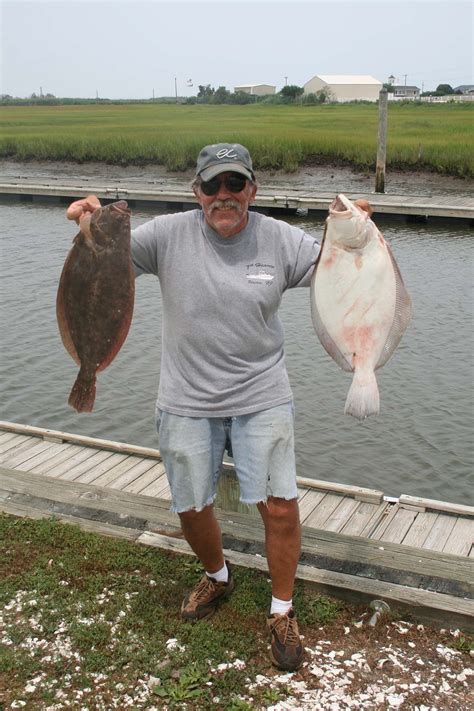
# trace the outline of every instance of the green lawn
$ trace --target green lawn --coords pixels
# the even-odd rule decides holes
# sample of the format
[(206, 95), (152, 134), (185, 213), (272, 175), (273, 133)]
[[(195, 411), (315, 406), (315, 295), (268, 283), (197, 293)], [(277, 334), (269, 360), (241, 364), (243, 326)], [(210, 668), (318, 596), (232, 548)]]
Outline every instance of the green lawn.
[[(350, 163), (362, 167), (374, 166), (377, 144), (378, 110), (376, 105), (361, 104), (308, 106), (258, 105), (233, 106), (144, 104), (111, 105), (3, 106), (1, 117), (0, 158), (85, 161), (105, 161), (118, 164), (156, 162), (174, 170), (182, 170), (194, 165), (197, 153), (204, 144), (223, 141), (241, 142), (250, 148), (257, 169), (276, 168), (293, 171), (308, 161), (320, 160)], [(431, 170), (462, 176), (474, 175), (472, 118), (474, 107), (455, 103), (442, 105), (390, 104), (388, 118), (387, 164), (392, 167)]]

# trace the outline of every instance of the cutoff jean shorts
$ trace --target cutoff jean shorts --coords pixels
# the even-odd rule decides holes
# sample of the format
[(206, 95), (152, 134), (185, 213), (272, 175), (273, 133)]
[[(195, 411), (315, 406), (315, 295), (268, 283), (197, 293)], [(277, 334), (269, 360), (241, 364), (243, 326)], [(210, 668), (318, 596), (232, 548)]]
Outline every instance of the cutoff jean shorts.
[(175, 415), (156, 409), (156, 416), (160, 450), (169, 480), (172, 498), (171, 511), (178, 513), (194, 510), (199, 511), (214, 501), (225, 449), (232, 453), (240, 489), (240, 502), (250, 504), (266, 502), (268, 497), (277, 497), (289, 500), (297, 498), (296, 472), (294, 446), (294, 410), (292, 401), (259, 412), (231, 417), (199, 418)]

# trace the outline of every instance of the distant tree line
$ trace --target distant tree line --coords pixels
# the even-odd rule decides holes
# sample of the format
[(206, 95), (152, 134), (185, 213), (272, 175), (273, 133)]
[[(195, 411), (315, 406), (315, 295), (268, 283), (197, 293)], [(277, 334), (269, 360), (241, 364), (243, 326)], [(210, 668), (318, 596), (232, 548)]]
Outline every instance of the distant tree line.
[[(177, 104), (176, 97), (164, 97), (145, 99), (123, 99), (91, 98), (57, 97), (51, 94), (37, 95), (34, 92), (30, 97), (24, 98), (18, 97), (14, 97), (8, 94), (0, 94), (0, 105), (77, 105), (100, 104), (139, 104), (150, 103)], [(179, 103), (183, 103), (186, 99), (179, 99)]]
[(273, 104), (319, 104), (327, 102), (331, 100), (331, 94), (329, 90), (325, 89), (313, 94), (304, 95), (304, 88), (294, 85), (285, 85), (277, 94), (257, 95), (248, 93), (243, 91), (231, 92), (224, 86), (220, 86), (216, 89), (209, 84), (207, 85), (199, 85), (197, 95), (186, 99), (187, 104), (252, 104), (256, 103)]
[(59, 98), (50, 93), (39, 95), (35, 93), (26, 98), (14, 97), (8, 94), (0, 95), (0, 104), (14, 104), (29, 105), (38, 104), (45, 105), (68, 104), (109, 104), (132, 103), (174, 103), (199, 104), (250, 104), (259, 103), (315, 105), (330, 102), (332, 98), (330, 89), (323, 89), (317, 92), (304, 95), (304, 88), (296, 85), (285, 85), (277, 94), (259, 95), (254, 95), (243, 91), (231, 92), (225, 86), (213, 87), (208, 84), (198, 86), (198, 92), (196, 96), (184, 98), (180, 97), (164, 97), (151, 99), (123, 100), (115, 100), (103, 98)]
[[(329, 88), (324, 88), (315, 93), (304, 94), (304, 88), (296, 85), (285, 85), (276, 94), (256, 95), (241, 91), (231, 92), (225, 86), (213, 87), (209, 84), (198, 86), (198, 92), (196, 96), (186, 97), (163, 97), (144, 99), (73, 98), (60, 98), (50, 93), (40, 94), (33, 93), (27, 98), (14, 97), (8, 94), (0, 94), (0, 105), (50, 105), (111, 104), (151, 103), (174, 104), (178, 103), (189, 104), (253, 104), (258, 103), (271, 104), (315, 105), (334, 102), (334, 97)], [(462, 94), (461, 90), (455, 90), (448, 84), (439, 84), (435, 91), (423, 92), (420, 96), (441, 96)], [(394, 86), (389, 83), (382, 84), (389, 92), (393, 92)], [(362, 100), (355, 103), (367, 103)]]

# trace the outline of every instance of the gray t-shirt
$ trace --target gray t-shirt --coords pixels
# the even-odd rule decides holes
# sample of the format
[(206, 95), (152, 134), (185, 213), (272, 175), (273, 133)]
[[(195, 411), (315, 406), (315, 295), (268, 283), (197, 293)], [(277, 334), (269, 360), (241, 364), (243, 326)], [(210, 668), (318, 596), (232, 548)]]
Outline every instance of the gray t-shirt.
[(132, 256), (137, 276), (144, 273), (157, 275), (160, 282), (163, 306), (161, 373), (157, 404), (160, 409), (173, 414), (196, 417), (224, 417), (252, 413), (290, 401), (292, 396), (284, 361), (284, 332), (277, 312), (284, 291), (289, 288), (308, 285), (319, 250), (318, 242), (299, 228), (255, 212), (250, 212), (247, 226), (234, 237), (222, 238), (208, 225), (200, 209), (155, 218), (132, 231)]

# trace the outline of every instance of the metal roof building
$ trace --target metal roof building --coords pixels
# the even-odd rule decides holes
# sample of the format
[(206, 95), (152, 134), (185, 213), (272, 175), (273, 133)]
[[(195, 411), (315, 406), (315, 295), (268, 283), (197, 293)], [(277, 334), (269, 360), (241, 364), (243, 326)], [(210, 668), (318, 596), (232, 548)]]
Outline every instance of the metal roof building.
[(459, 86), (454, 88), (454, 91), (461, 91), (463, 95), (464, 94), (474, 94), (474, 85), (461, 85)]
[(323, 89), (329, 89), (332, 100), (340, 102), (357, 101), (355, 100), (377, 101), (379, 97), (379, 93), (383, 85), (380, 81), (369, 75), (316, 75), (304, 84), (304, 94), (315, 93)]
[(234, 92), (239, 92), (239, 91), (253, 95), (257, 95), (261, 96), (276, 93), (276, 87), (272, 85), (262, 84), (256, 84), (252, 83), (250, 84), (240, 85), (234, 87)]

